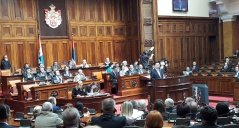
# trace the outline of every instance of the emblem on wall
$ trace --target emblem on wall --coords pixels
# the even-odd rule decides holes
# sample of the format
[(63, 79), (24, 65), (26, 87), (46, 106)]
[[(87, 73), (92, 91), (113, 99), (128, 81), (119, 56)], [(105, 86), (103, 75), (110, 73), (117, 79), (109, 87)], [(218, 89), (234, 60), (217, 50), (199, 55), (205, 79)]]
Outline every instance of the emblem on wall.
[(45, 9), (45, 20), (47, 25), (52, 28), (56, 28), (60, 25), (62, 21), (61, 14), (61, 10), (59, 10), (55, 11), (55, 7), (56, 8), (53, 4), (50, 6), (49, 5), (50, 9), (51, 10)]

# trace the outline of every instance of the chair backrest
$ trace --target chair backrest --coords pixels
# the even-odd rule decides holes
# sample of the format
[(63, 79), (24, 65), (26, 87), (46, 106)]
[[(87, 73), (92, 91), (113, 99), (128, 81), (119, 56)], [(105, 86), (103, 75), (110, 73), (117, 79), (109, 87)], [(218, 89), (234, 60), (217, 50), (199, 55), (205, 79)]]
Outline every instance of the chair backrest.
[(226, 124), (228, 125), (224, 125), (224, 128), (239, 128), (239, 124)]
[(20, 126), (23, 127), (31, 127), (31, 120), (27, 119), (23, 119), (21, 120), (20, 121)]
[(217, 122), (218, 125), (223, 125), (232, 123), (231, 122), (231, 118), (229, 117), (218, 117)]
[(190, 125), (190, 119), (188, 118), (176, 118), (176, 122), (175, 125)]
[(94, 74), (97, 78), (98, 79), (102, 80), (103, 79), (102, 76), (102, 72), (100, 71), (98, 72), (92, 72), (92, 76), (94, 76)]
[(103, 65), (103, 63), (98, 63), (98, 66), (102, 67)]
[(145, 123), (145, 119), (139, 119), (141, 120), (136, 120), (137, 126), (142, 127), (144, 127)]

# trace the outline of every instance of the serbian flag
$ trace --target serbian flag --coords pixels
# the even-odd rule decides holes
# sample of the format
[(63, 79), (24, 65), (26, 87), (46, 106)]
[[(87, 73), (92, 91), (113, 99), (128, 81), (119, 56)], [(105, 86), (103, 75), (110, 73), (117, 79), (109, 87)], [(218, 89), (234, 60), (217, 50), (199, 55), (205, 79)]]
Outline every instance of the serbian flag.
[(72, 61), (76, 62), (76, 57), (75, 52), (74, 41), (73, 34), (72, 37)]
[(38, 64), (40, 64), (40, 63), (44, 65), (44, 58), (42, 50), (41, 41), (40, 34), (38, 37)]

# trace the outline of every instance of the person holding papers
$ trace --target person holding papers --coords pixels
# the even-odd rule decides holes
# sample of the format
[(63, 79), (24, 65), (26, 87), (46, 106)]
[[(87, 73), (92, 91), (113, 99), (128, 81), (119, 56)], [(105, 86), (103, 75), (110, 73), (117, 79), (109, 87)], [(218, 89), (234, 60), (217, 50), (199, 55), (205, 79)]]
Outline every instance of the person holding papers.
[(73, 87), (72, 94), (72, 99), (81, 97), (82, 96), (86, 96), (87, 94), (83, 86), (83, 82), (81, 81), (80, 80), (74, 89)]

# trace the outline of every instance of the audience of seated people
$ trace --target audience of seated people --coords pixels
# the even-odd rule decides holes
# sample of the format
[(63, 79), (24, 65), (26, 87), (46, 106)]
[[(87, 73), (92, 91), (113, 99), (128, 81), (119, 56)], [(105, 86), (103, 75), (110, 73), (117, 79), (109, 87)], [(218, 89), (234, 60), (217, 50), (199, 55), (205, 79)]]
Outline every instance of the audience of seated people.
[(133, 65), (130, 65), (127, 72), (126, 71), (126, 75), (133, 75), (137, 74), (137, 71), (135, 70)]
[(43, 102), (41, 114), (40, 115), (36, 117), (35, 122), (35, 127), (42, 127), (40, 128), (47, 127), (56, 127), (63, 124), (62, 118), (61, 120), (58, 116), (58, 115), (52, 112), (53, 110), (52, 104), (49, 102), (45, 102), (44, 104)]
[(83, 82), (82, 81), (78, 81), (78, 85), (77, 83), (76, 88), (75, 86), (72, 90), (72, 99), (81, 97), (82, 96), (86, 96), (87, 95), (87, 91), (86, 93), (84, 86), (83, 88)]
[(93, 125), (97, 125), (102, 127), (103, 128), (122, 128), (127, 125), (127, 121), (125, 116), (115, 116), (116, 109), (115, 108), (116, 103), (115, 103), (114, 99), (110, 98), (107, 98), (102, 101), (102, 108), (103, 114), (101, 116), (97, 117), (92, 117), (91, 120), (91, 124)]

